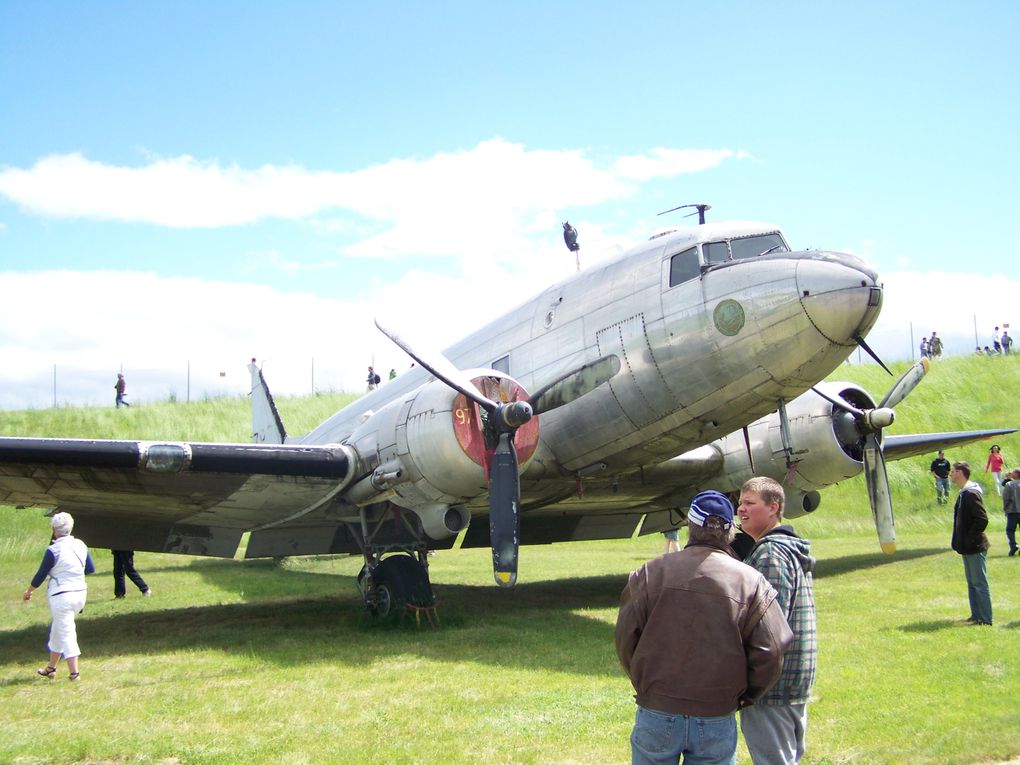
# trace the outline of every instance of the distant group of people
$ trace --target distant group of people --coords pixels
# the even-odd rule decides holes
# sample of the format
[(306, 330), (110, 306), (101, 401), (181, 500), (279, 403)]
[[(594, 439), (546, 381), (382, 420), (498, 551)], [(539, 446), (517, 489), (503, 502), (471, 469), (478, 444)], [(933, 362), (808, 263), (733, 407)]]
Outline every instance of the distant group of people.
[(1000, 335), (998, 326), (996, 326), (992, 334), (992, 342), (991, 347), (987, 345), (983, 347), (977, 346), (975, 349), (975, 355), (1010, 355), (1013, 343), (1013, 339), (1009, 336), (1008, 331), (1004, 329)]
[(937, 359), (941, 357), (943, 350), (943, 341), (937, 336), (937, 332), (933, 331), (930, 338), (922, 337), (920, 344), (920, 353), (922, 358), (926, 358)]
[[(84, 577), (95, 573), (95, 567), (89, 550), (85, 543), (71, 535), (75, 521), (69, 513), (57, 512), (51, 518), (51, 543), (44, 553), (39, 567), (22, 596), (23, 602), (31, 601), (34, 593), (47, 579), (47, 594), (51, 617), (50, 632), (48, 642), (49, 660), (46, 666), (35, 671), (39, 676), (51, 679), (55, 677), (61, 658), (67, 663), (70, 681), (80, 680), (80, 647), (78, 643), (75, 616), (84, 610), (87, 598), (87, 585)], [(133, 550), (113, 550), (114, 599), (126, 597), (125, 576), (131, 579), (145, 597), (152, 596), (152, 591), (134, 567)]]
[[(373, 391), (378, 387), (382, 380), (379, 374), (375, 371), (373, 366), (369, 364), (366, 382), (367, 382), (367, 391)], [(391, 368), (388, 374), (388, 380), (391, 381), (398, 377), (395, 368)]]
[[(807, 708), (818, 657), (810, 544), (781, 522), (785, 496), (781, 484), (769, 478), (755, 477), (743, 484), (736, 514), (730, 498), (716, 491), (701, 492), (692, 499), (688, 515), (689, 542), (682, 550), (655, 558), (631, 574), (623, 594), (615, 632), (617, 654), (635, 689), (638, 707), (631, 737), (632, 763), (698, 762), (703, 763), (736, 763), (737, 729), (736, 712), (740, 711), (740, 728), (754, 763), (796, 763), (806, 749)], [(740, 517), (741, 533), (735, 536), (734, 514)]]

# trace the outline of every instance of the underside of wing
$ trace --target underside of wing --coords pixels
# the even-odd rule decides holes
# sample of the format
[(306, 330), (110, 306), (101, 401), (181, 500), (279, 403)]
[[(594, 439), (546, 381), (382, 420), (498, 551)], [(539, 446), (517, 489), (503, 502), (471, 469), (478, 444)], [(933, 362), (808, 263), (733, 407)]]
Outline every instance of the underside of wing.
[(982, 430), (900, 435), (892, 435), (884, 437), (883, 448), (886, 460), (897, 460), (919, 455), (931, 453), (938, 450), (1013, 433), (1016, 429), (992, 429)]
[(70, 512), (76, 519), (75, 530), (90, 546), (233, 557), (244, 531), (271, 526), (300, 517), (328, 503), (350, 480), (356, 463), (346, 447), (245, 444), (170, 443), (63, 439), (0, 438), (0, 503)]

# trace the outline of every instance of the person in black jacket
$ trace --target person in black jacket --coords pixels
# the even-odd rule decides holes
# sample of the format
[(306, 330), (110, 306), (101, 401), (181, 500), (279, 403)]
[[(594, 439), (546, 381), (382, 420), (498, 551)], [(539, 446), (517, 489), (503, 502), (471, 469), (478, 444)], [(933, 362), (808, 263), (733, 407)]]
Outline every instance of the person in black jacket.
[(954, 519), (951, 546), (963, 559), (971, 612), (968, 623), (992, 626), (992, 607), (987, 575), (986, 557), (989, 544), (985, 531), (988, 521), (980, 485), (970, 480), (970, 466), (966, 461), (954, 462), (950, 474), (950, 479), (960, 490), (954, 508)]

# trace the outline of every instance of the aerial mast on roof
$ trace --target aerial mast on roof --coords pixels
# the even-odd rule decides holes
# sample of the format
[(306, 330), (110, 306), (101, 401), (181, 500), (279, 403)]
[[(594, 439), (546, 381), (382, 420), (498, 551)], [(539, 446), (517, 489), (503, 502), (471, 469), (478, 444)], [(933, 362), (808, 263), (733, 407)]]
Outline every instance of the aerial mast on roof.
[[(668, 213), (681, 209), (688, 208), (697, 208), (696, 214), (698, 215), (699, 221), (699, 225), (705, 225), (705, 212), (711, 209), (711, 205), (706, 203), (698, 203), (696, 204), (686, 204), (658, 213), (658, 215), (662, 215)], [(693, 212), (683, 217), (691, 217), (695, 214)]]

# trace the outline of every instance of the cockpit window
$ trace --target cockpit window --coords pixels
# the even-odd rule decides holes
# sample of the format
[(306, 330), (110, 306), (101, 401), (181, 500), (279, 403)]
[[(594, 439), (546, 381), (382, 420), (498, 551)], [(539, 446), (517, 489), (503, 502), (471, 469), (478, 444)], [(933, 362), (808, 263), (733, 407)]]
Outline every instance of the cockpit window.
[(700, 272), (700, 265), (698, 260), (696, 248), (693, 247), (671, 256), (670, 265), (669, 287), (673, 287), (698, 276)]
[(731, 240), (730, 245), (734, 260), (754, 258), (769, 252), (785, 252), (789, 250), (779, 233), (768, 234)]
[(711, 242), (703, 245), (703, 249), (706, 265), (712, 265), (731, 260), (738, 260), (755, 258), (767, 253), (777, 252), (788, 252), (789, 248), (779, 233), (766, 234), (740, 238), (719, 242)]
[(703, 249), (706, 265), (712, 265), (724, 262), (731, 259), (727, 242), (713, 242), (703, 245)]

